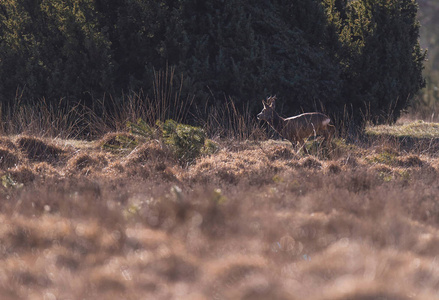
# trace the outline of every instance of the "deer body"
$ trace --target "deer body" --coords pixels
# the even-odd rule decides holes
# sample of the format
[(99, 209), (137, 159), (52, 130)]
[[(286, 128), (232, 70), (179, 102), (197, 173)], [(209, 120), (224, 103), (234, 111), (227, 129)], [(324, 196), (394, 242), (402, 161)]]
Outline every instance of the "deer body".
[(275, 107), (275, 97), (269, 97), (266, 104), (263, 100), (264, 107), (261, 113), (257, 116), (259, 120), (264, 120), (268, 122), (271, 127), (283, 137), (294, 144), (304, 145), (304, 139), (305, 139), (311, 136), (322, 135), (324, 138), (327, 144), (330, 142), (335, 131), (335, 127), (330, 124), (330, 118), (322, 113), (314, 112), (307, 113), (287, 118), (280, 117), (274, 109)]

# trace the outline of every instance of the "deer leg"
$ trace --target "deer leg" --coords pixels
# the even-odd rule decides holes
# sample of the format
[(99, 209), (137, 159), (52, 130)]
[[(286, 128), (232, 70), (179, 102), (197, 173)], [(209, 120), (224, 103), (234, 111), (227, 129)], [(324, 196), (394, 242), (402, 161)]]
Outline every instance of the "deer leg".
[(335, 127), (332, 125), (327, 125), (326, 129), (324, 133), (324, 139), (326, 143), (327, 147), (330, 147), (333, 136), (335, 132)]
[(323, 141), (326, 145), (327, 146), (329, 145), (330, 135), (329, 131), (328, 133), (328, 128), (325, 128), (324, 132), (323, 133), (323, 139), (324, 137)]
[(298, 139), (298, 140), (297, 144), (299, 145), (299, 149), (296, 151), (299, 152), (303, 147), (303, 149), (305, 153), (305, 154), (309, 154), (309, 153), (305, 146), (305, 141), (302, 139)]

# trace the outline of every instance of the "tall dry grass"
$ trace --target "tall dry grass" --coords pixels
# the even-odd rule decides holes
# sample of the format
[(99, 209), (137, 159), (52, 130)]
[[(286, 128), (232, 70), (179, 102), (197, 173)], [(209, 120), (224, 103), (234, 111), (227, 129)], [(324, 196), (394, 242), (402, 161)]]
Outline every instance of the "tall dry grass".
[(182, 75), (179, 78), (175, 73), (175, 68), (170, 67), (163, 70), (154, 72), (153, 91), (153, 95), (145, 95), (142, 90), (124, 95), (119, 99), (113, 99), (111, 95), (96, 101), (96, 105), (88, 111), (90, 115), (90, 128), (94, 130), (93, 134), (98, 137), (110, 131), (122, 131), (127, 129), (127, 121), (135, 123), (140, 118), (153, 127), (157, 121), (165, 122), (168, 118), (180, 123), (187, 122), (193, 103), (193, 96), (182, 97), (181, 92), (184, 79)]
[(47, 104), (44, 98), (30, 105), (23, 104), (21, 95), (17, 95), (13, 105), (8, 107), (0, 106), (0, 133), (4, 135), (22, 134), (43, 137), (62, 138), (97, 139), (109, 132), (116, 132), (127, 131), (127, 122), (136, 123), (139, 118), (145, 121), (149, 126), (154, 127), (158, 121), (163, 122), (170, 118), (178, 123), (187, 123), (202, 127), (210, 137), (241, 141), (248, 140), (263, 140), (270, 136), (276, 135), (267, 125), (258, 121), (247, 106), (237, 108), (232, 98), (226, 98), (219, 104), (210, 106), (206, 105), (199, 107), (195, 106), (193, 96), (182, 97), (181, 93), (184, 80), (183, 75), (177, 76), (173, 67), (167, 67), (166, 69), (154, 72), (153, 89), (153, 95), (145, 95), (142, 90), (136, 92), (132, 91), (116, 99), (111, 95), (106, 95), (101, 99), (94, 99), (92, 107), (86, 107), (80, 103), (72, 104), (61, 98), (58, 105)]
[(23, 105), (19, 96), (13, 106), (5, 107), (0, 104), (0, 114), (1, 118), (0, 127), (0, 134), (5, 135), (21, 134), (48, 137), (73, 138), (82, 136), (88, 127), (86, 115), (86, 111), (81, 104), (76, 104), (72, 106), (67, 106), (62, 98), (57, 105), (47, 104), (44, 98), (32, 105)]
[(181, 97), (181, 91), (184, 78), (175, 74), (175, 68), (169, 67), (162, 71), (154, 71), (153, 95), (145, 95), (142, 90), (137, 93), (133, 91), (116, 99), (109, 94), (100, 99), (94, 99), (92, 107), (86, 107), (79, 103), (75, 104), (67, 103), (65, 99), (60, 99), (58, 105), (47, 104), (44, 98), (30, 105), (23, 104), (21, 95), (17, 95), (13, 105), (8, 107), (0, 106), (0, 133), (4, 135), (23, 134), (44, 137), (75, 138), (98, 138), (111, 131), (122, 131), (127, 130), (127, 121), (135, 122), (140, 118), (153, 127), (157, 121), (163, 122), (168, 119), (172, 119), (178, 122), (187, 122), (193, 101), (193, 97), (189, 96), (185, 98)]

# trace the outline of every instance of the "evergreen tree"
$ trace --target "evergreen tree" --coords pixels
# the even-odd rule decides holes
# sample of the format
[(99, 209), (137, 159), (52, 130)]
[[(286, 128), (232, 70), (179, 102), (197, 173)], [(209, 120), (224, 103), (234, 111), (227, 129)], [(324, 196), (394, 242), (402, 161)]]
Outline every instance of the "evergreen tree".
[(429, 50), (427, 54), (428, 59), (425, 63), (425, 69), (424, 73), (426, 78), (426, 89), (423, 90), (422, 95), (417, 98), (416, 109), (423, 111), (430, 116), (434, 113), (439, 102), (439, 35), (437, 28), (439, 28), (439, 2), (434, 0), (418, 0), (419, 6), (419, 17), (421, 25), (420, 32), (422, 46)]
[(84, 1), (78, 0), (71, 1), (55, 0), (25, 1), (16, 1), (8, 0), (1, 4), (0, 16), (3, 30), (0, 40), (0, 94), (3, 102), (9, 102), (13, 100), (17, 89), (22, 93), (23, 101), (30, 103), (34, 99), (46, 98), (50, 101), (57, 101), (61, 98), (65, 97), (76, 100), (95, 94), (99, 96), (111, 87), (112, 66), (108, 43), (100, 32), (93, 14), (93, 0)]
[(341, 62), (344, 67), (343, 77), (344, 81), (343, 98), (350, 99), (345, 103), (350, 105), (351, 113), (356, 123), (361, 124), (365, 118), (375, 123), (392, 122), (400, 115), (401, 110), (407, 108), (414, 96), (425, 84), (422, 75), (423, 63), (425, 56), (419, 45), (419, 24), (416, 18), (417, 8), (416, 2), (412, 0), (373, 0), (358, 0), (348, 4), (345, 11), (347, 12), (345, 19), (340, 21), (340, 38), (344, 45), (345, 50)]
[[(183, 1), (181, 18), (183, 31), (182, 43), (175, 46), (179, 48), (179, 69), (184, 71), (192, 80), (196, 93), (201, 94), (201, 100), (212, 93), (218, 103), (224, 101), (226, 96), (231, 96), (239, 104), (250, 103), (250, 108), (256, 111), (260, 108), (260, 100), (270, 94), (277, 94), (282, 100), (286, 112), (297, 113), (303, 110), (321, 108), (321, 104), (337, 98), (338, 87), (342, 85), (338, 75), (339, 68), (334, 49), (324, 48), (331, 45), (330, 36), (331, 29), (327, 26), (325, 11), (318, 1), (241, 1), (232, 0), (222, 3), (215, 1)], [(334, 33), (333, 38), (338, 39)]]

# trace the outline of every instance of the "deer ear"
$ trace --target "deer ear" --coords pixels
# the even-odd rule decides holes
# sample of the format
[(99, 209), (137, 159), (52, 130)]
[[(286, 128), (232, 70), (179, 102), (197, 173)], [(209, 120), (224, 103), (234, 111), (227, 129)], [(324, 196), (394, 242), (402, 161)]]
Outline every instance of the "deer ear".
[(266, 104), (264, 100), (262, 100), (262, 102), (264, 109), (266, 108)]

